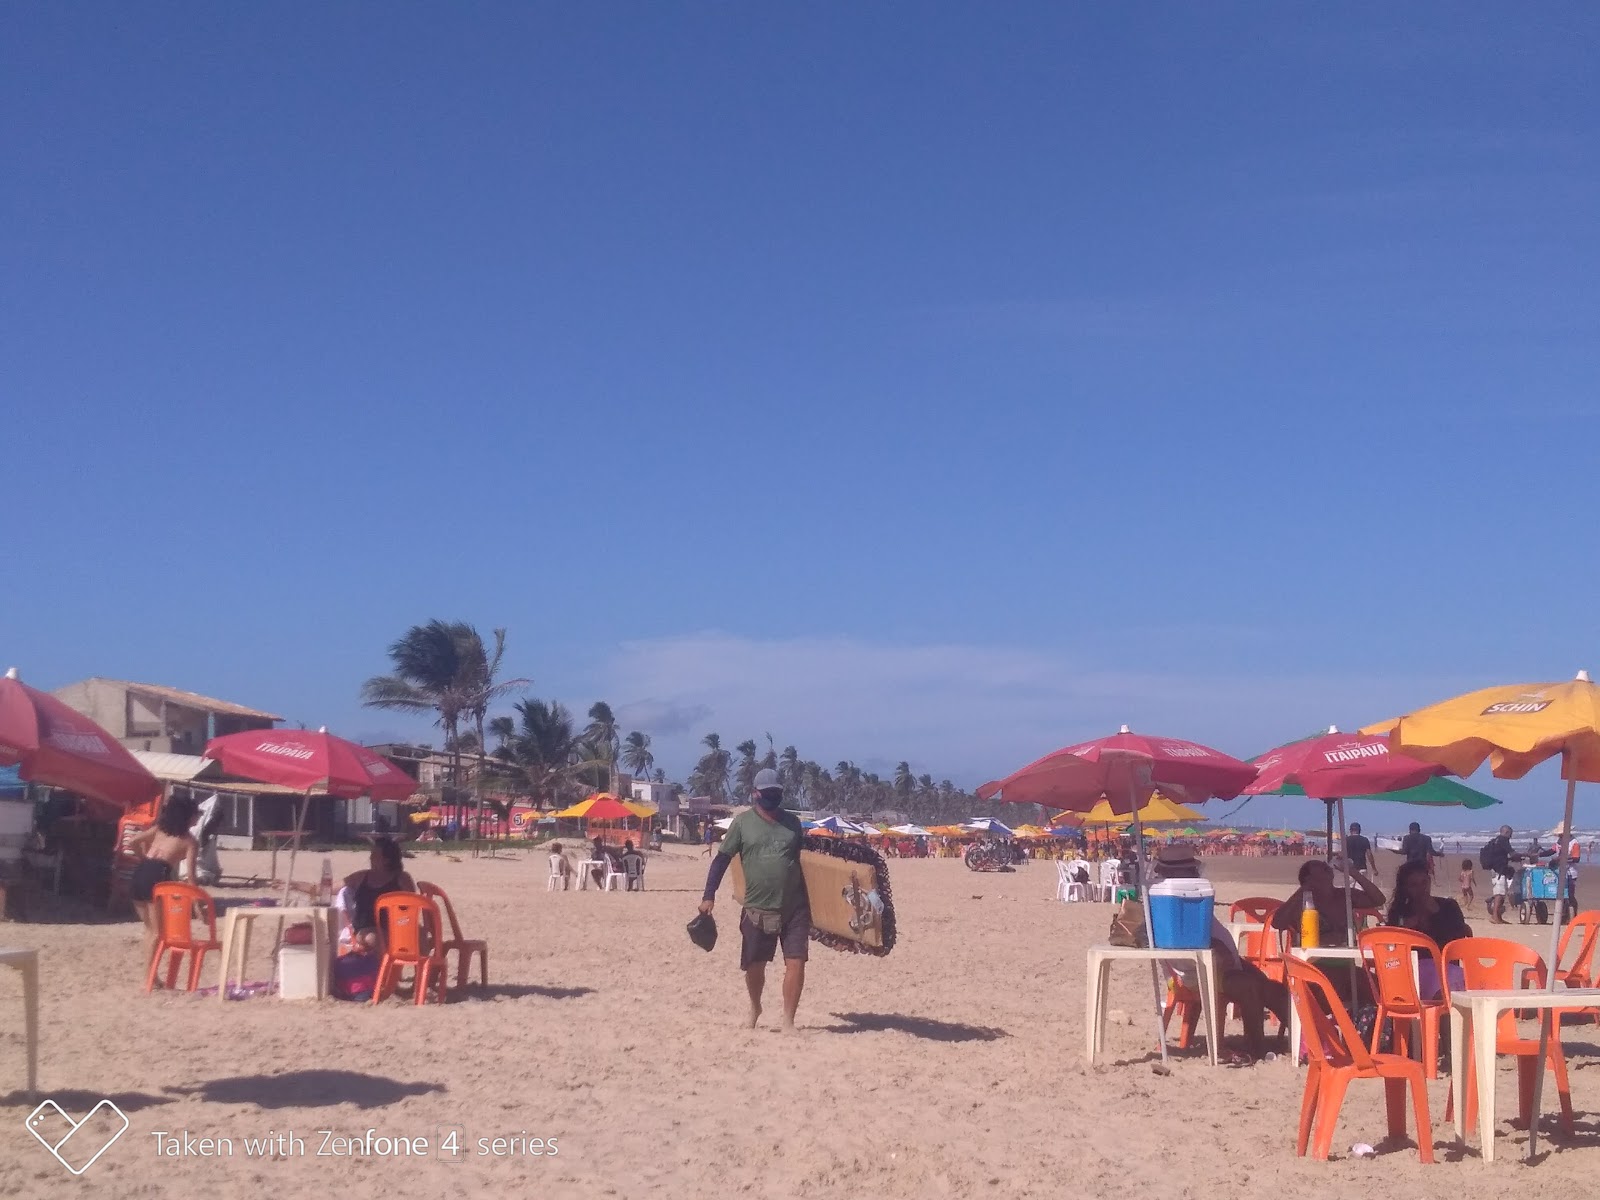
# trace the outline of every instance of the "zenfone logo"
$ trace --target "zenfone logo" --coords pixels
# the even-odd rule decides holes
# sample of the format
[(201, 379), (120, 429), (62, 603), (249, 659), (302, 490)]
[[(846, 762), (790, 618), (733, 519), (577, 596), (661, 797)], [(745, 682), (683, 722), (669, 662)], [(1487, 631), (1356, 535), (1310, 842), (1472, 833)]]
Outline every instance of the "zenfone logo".
[(127, 1116), (109, 1099), (103, 1099), (80, 1121), (75, 1121), (54, 1100), (48, 1099), (38, 1105), (24, 1120), (29, 1132), (74, 1176), (81, 1175), (124, 1134), (129, 1125)]

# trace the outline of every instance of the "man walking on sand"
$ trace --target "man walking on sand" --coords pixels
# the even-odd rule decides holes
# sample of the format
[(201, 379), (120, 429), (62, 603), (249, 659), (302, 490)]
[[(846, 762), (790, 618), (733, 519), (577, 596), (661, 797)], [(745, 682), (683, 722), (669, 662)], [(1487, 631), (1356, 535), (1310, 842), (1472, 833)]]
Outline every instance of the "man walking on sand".
[(783, 790), (776, 771), (762, 768), (754, 778), (753, 808), (735, 817), (713, 857), (699, 911), (707, 915), (713, 912), (716, 892), (735, 853), (739, 856), (745, 879), (745, 893), (740, 921), (741, 943), (740, 967), (745, 973), (750, 1006), (747, 1028), (754, 1028), (761, 1014), (766, 968), (781, 943), (784, 955), (783, 1028), (791, 1031), (803, 988), (812, 919), (800, 864), (803, 830), (798, 818), (782, 809)]

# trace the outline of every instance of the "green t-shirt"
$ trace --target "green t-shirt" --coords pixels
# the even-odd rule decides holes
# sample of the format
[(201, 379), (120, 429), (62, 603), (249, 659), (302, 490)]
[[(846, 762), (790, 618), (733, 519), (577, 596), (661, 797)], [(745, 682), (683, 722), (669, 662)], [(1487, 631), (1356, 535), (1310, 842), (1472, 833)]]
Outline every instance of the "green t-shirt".
[(805, 887), (800, 865), (803, 831), (799, 819), (791, 813), (780, 810), (770, 822), (752, 809), (734, 818), (719, 847), (719, 852), (730, 857), (739, 855), (745, 879), (744, 907), (773, 911), (791, 912), (805, 902)]

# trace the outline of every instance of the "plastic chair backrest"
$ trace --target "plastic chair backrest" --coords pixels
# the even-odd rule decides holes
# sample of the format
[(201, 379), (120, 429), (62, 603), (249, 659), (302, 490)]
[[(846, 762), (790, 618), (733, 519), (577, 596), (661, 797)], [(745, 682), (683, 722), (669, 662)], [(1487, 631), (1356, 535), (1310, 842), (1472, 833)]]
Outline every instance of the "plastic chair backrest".
[(428, 882), (420, 881), (418, 885), (419, 894), (434, 901), (442, 909), (450, 929), (451, 940), (456, 941), (463, 940), (457, 918), (447, 894), (440, 888)]
[(375, 906), (375, 915), (378, 927), (384, 934), (385, 955), (397, 960), (416, 962), (430, 956), (423, 951), (423, 936), (426, 925), (431, 922), (435, 944), (439, 940), (440, 910), (433, 900), (419, 894), (389, 893), (378, 897)]
[[(1441, 1003), (1447, 1011), (1450, 1005), (1449, 985), (1439, 946), (1426, 936), (1408, 929), (1382, 926), (1359, 933), (1358, 943), (1375, 998), (1390, 1015), (1420, 1015), (1424, 1007), (1413, 962), (1417, 953), (1431, 957), (1438, 974), (1441, 991)], [(1437, 1003), (1430, 1001), (1427, 1007), (1435, 1007)]]
[(1308, 1054), (1334, 1068), (1354, 1067), (1360, 1074), (1374, 1074), (1376, 1066), (1342, 1000), (1327, 977), (1318, 969), (1296, 958), (1284, 959), (1292, 1002), (1298, 1012)]
[(1239, 943), (1241, 957), (1257, 966), (1272, 963), (1281, 963), (1284, 959), (1280, 932), (1269, 925), (1261, 930), (1249, 930), (1243, 933)]
[(192, 913), (195, 906), (199, 906), (208, 926), (206, 941), (216, 941), (215, 910), (211, 897), (202, 889), (184, 883), (169, 882), (156, 885), (152, 891), (152, 903), (157, 908), (159, 936), (167, 945), (175, 947), (193, 945)]
[[(1533, 949), (1508, 940), (1488, 937), (1474, 937), (1454, 940), (1441, 950), (1445, 967), (1456, 966), (1461, 970), (1464, 988), (1468, 990), (1510, 990), (1528, 986), (1529, 978), (1536, 989), (1546, 985), (1546, 966), (1541, 956)], [(1518, 1040), (1514, 1010), (1507, 1010), (1501, 1014), (1497, 1028), (1498, 1037), (1503, 1040)]]
[(1356, 931), (1361, 931), (1384, 924), (1385, 918), (1381, 909), (1375, 908), (1354, 907), (1352, 913)]
[(1248, 897), (1234, 902), (1229, 908), (1229, 918), (1230, 922), (1242, 916), (1251, 921), (1258, 921), (1265, 925), (1270, 923), (1277, 910), (1281, 907), (1282, 901), (1269, 897)]
[(1562, 934), (1558, 952), (1557, 963), (1565, 959), (1573, 937), (1581, 935), (1582, 939), (1576, 956), (1569, 966), (1558, 971), (1558, 976), (1581, 986), (1592, 986), (1593, 962), (1597, 945), (1600, 941), (1600, 910), (1585, 910), (1573, 916)]

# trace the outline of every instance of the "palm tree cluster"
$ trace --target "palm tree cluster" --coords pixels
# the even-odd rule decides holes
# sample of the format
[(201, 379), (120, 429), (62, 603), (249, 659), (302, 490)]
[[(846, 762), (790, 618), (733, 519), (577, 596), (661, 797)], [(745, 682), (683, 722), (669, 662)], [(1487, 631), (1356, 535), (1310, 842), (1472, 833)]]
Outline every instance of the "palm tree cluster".
[[(498, 680), (507, 631), (496, 628), (488, 645), (471, 624), (435, 620), (411, 628), (388, 648), (393, 673), (369, 679), (361, 688), (364, 705), (435, 716), (451, 759), (451, 777), (459, 800), (462, 755), (471, 753), (479, 765), (473, 774), (481, 807), (486, 768), (496, 763), (497, 787), (526, 795), (542, 807), (563, 807), (598, 789), (617, 790), (619, 772), (665, 784), (665, 772), (656, 766), (650, 734), (635, 730), (624, 735), (610, 704), (599, 700), (590, 707), (583, 728), (560, 702), (531, 698), (516, 701), (511, 714), (487, 718), (491, 705), (532, 682), (526, 679)], [(908, 761), (900, 761), (889, 780), (845, 760), (830, 770), (815, 761), (801, 759), (794, 744), (779, 751), (771, 733), (739, 742), (730, 752), (715, 731), (701, 739), (702, 752), (681, 790), (723, 803), (748, 797), (760, 769), (775, 769), (783, 783), (789, 807), (859, 814), (895, 810), (922, 824), (940, 824), (973, 815), (1016, 816), (927, 774), (915, 775)], [(496, 739), (493, 752), (486, 752), (488, 735)]]
[(749, 795), (757, 772), (765, 767), (776, 770), (785, 790), (785, 804), (793, 808), (861, 814), (897, 810), (920, 824), (941, 824), (974, 815), (1008, 816), (1003, 806), (982, 800), (959, 789), (948, 779), (935, 783), (930, 774), (915, 775), (907, 761), (898, 763), (893, 780), (886, 780), (847, 761), (839, 761), (831, 771), (815, 761), (801, 759), (794, 744), (777, 751), (771, 733), (764, 735), (766, 750), (753, 738), (738, 743), (731, 754), (723, 745), (719, 734), (712, 732), (700, 741), (705, 750), (689, 775), (688, 788), (693, 794), (709, 796), (715, 804)]

